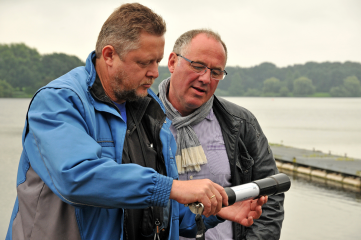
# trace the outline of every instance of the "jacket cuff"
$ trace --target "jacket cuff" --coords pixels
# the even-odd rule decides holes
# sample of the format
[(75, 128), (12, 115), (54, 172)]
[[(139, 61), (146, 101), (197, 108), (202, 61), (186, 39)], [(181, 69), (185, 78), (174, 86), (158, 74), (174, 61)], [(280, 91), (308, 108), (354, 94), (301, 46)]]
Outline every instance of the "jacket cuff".
[(157, 178), (155, 182), (154, 192), (153, 193), (151, 197), (151, 202), (153, 206), (166, 207), (168, 203), (172, 186), (173, 180), (173, 178), (169, 177), (159, 174), (157, 174)]
[(220, 223), (224, 222), (225, 220), (221, 218), (219, 218), (216, 216), (213, 215), (211, 216), (207, 218), (206, 219), (203, 215), (204, 221), (204, 222), (206, 229), (212, 228), (216, 226)]

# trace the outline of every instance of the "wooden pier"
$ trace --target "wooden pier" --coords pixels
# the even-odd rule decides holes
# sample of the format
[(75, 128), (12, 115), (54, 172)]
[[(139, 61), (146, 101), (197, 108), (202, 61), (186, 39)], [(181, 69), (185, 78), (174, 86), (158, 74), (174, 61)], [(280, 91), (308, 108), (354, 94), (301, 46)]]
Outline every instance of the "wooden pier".
[(270, 145), (278, 167), (281, 170), (285, 170), (320, 178), (355, 186), (361, 188), (361, 159), (358, 159), (345, 156), (341, 156), (324, 153), (320, 151), (300, 149), (281, 145)]

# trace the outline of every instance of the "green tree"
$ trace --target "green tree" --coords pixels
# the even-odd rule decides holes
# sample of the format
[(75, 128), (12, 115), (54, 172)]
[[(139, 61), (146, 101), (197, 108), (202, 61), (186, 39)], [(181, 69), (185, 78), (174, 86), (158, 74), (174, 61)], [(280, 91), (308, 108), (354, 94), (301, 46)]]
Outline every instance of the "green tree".
[(232, 96), (242, 96), (244, 93), (244, 88), (242, 82), (242, 80), (239, 73), (235, 73), (232, 77), (229, 89), (228, 90), (229, 95)]
[(361, 86), (360, 82), (356, 76), (349, 76), (343, 80), (343, 84), (339, 86), (331, 88), (330, 93), (332, 97), (361, 97)]
[(13, 87), (20, 87), (18, 88), (27, 87), (31, 87), (41, 78), (40, 63), (41, 56), (36, 49), (29, 48), (29, 47), (22, 43), (20, 44), (9, 44), (11, 45), (3, 44), (5, 45), (0, 44), (0, 54), (1, 58), (0, 63), (0, 78), (4, 79)]
[(339, 86), (337, 87), (332, 87), (330, 91), (330, 95), (333, 97), (346, 97), (348, 93), (347, 92), (344, 86)]
[(263, 83), (263, 93), (271, 93), (275, 94), (278, 93), (281, 87), (281, 81), (278, 79), (274, 77), (266, 79)]
[(261, 92), (257, 89), (253, 88), (249, 88), (245, 94), (245, 96), (253, 97), (257, 97), (261, 95)]
[(158, 78), (156, 78), (152, 86), (151, 87), (152, 90), (156, 93), (158, 93), (158, 87), (161, 82), (165, 79), (167, 79), (171, 75), (169, 71), (168, 67), (160, 66), (158, 68), (159, 74)]
[(299, 72), (296, 69), (295, 71), (295, 67), (287, 67), (285, 70), (284, 76), (284, 81), (286, 85), (287, 88), (291, 91), (293, 91), (293, 84), (294, 80), (300, 77), (301, 76)]
[(54, 53), (50, 54), (46, 54), (41, 57), (41, 69), (43, 76), (46, 76), (52, 79), (55, 79), (66, 73), (74, 68), (79, 66), (83, 66), (85, 64), (78, 57), (65, 54), (61, 53)]
[[(226, 70), (228, 74), (224, 80), (219, 82), (216, 93), (225, 96), (231, 95), (236, 96), (248, 95), (246, 96), (290, 96), (294, 92), (293, 96), (307, 96), (311, 94), (316, 90), (318, 92), (329, 93), (333, 96), (342, 96), (347, 97), (356, 96), (360, 96), (359, 84), (358, 80), (361, 80), (361, 63), (353, 62), (326, 62), (320, 63), (312, 62), (279, 68), (274, 64), (266, 62), (249, 68), (235, 67), (227, 66)], [(13, 92), (15, 96), (22, 95), (32, 95), (38, 88), (59, 77), (77, 66), (82, 66), (85, 64), (76, 57), (60, 53), (41, 55), (36, 50), (29, 47), (22, 43), (20, 44), (0, 44), (0, 79), (4, 80), (14, 88), (19, 90)], [(159, 76), (155, 81), (151, 89), (158, 93), (158, 84), (164, 79), (170, 76), (167, 66), (159, 66)], [(302, 76), (313, 80), (302, 86), (302, 82), (294, 81)], [(277, 81), (267, 80), (272, 78), (279, 79), (281, 84)], [(348, 78), (353, 75), (356, 78)], [(299, 86), (295, 90), (294, 86)]]
[(229, 95), (228, 91), (227, 91), (220, 89), (219, 90), (218, 86), (215, 92), (215, 95), (218, 96), (229, 96)]
[(280, 88), (279, 93), (280, 97), (287, 97), (291, 94), (290, 93), (289, 89), (285, 86), (284, 86)]
[(350, 76), (346, 78), (345, 78), (343, 82), (344, 87), (346, 90), (348, 94), (346, 94), (350, 97), (360, 97), (361, 95), (361, 86), (360, 82), (356, 76)]
[(13, 95), (13, 89), (11, 85), (4, 80), (0, 80), (0, 96), (1, 98), (12, 97)]
[(17, 89), (25, 89), (25, 92), (32, 95), (38, 88), (59, 77), (74, 68), (79, 66), (83, 66), (85, 64), (80, 59), (74, 56), (58, 53), (44, 55), (40, 55), (36, 49), (33, 49), (21, 43), (22, 44), (0, 44), (0, 79), (4, 79), (13, 87)]
[(294, 96), (307, 96), (312, 94), (315, 92), (315, 88), (312, 83), (312, 80), (306, 77), (301, 77), (297, 79), (294, 82), (293, 92)]

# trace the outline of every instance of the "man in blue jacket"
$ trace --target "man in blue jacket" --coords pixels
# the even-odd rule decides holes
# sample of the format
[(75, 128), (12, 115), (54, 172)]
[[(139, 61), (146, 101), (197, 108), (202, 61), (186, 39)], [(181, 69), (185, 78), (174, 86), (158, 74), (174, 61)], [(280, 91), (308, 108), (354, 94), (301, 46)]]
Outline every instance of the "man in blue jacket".
[(110, 240), (129, 239), (179, 239), (179, 234), (190, 237), (195, 236), (196, 230), (194, 216), (184, 204), (199, 202), (204, 204), (204, 223), (207, 228), (213, 227), (225, 219), (236, 220), (246, 226), (252, 225), (254, 219), (259, 217), (262, 211), (261, 207), (266, 201), (265, 197), (255, 201), (247, 201), (222, 209), (222, 204), (227, 205), (227, 196), (223, 188), (209, 180), (187, 181), (179, 181), (174, 157), (176, 148), (174, 139), (169, 129), (171, 122), (166, 117), (163, 106), (158, 98), (149, 88), (158, 74), (157, 66), (163, 57), (165, 25), (164, 20), (148, 8), (136, 3), (122, 5), (105, 22), (99, 35), (95, 51), (90, 54), (84, 67), (79, 67), (58, 78), (36, 92), (30, 104), (22, 137), (23, 151), (20, 160), (17, 179), (17, 195), (6, 239), (60, 239), (83, 240), (98, 239)]

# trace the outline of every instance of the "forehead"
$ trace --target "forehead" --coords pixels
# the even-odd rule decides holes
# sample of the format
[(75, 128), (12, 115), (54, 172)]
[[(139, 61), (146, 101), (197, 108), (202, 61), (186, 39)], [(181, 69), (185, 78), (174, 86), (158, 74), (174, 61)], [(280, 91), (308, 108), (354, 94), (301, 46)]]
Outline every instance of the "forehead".
[(185, 56), (194, 61), (203, 63), (207, 65), (211, 65), (211, 67), (220, 67), (224, 68), (226, 61), (226, 56), (225, 51), (222, 44), (218, 41), (211, 37), (209, 37), (205, 34), (200, 34), (194, 37), (187, 48)]
[(133, 50), (129, 51), (127, 55), (135, 57), (144, 58), (156, 59), (161, 58), (163, 57), (164, 47), (165, 43), (164, 36), (158, 36), (150, 34), (146, 32), (142, 32), (140, 35), (139, 40), (139, 47)]

